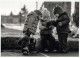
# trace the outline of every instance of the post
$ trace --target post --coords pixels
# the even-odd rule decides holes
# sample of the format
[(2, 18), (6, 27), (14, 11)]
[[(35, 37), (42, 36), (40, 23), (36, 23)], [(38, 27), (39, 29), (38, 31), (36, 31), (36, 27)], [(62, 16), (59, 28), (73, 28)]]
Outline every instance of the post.
[(38, 8), (38, 2), (36, 0), (36, 11)]
[(19, 21), (21, 27), (21, 17), (22, 15), (20, 11), (19, 16)]

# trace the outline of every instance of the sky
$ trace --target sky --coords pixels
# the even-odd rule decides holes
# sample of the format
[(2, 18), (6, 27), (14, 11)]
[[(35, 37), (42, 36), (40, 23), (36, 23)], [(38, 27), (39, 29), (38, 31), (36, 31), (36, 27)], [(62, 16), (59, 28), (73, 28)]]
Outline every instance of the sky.
[[(38, 0), (1, 0), (1, 4), (0, 2), (1, 6), (1, 14), (5, 15), (9, 15), (12, 10), (13, 14), (18, 14), (19, 12), (20, 10), (21, 12), (21, 7), (22, 9), (24, 5), (26, 5), (26, 9), (27, 8), (29, 12), (36, 9), (36, 1)], [(39, 9), (43, 2), (44, 1), (38, 1), (38, 9)]]
[[(24, 5), (26, 5), (26, 9), (27, 8), (29, 12), (35, 10), (36, 8), (36, 1), (38, 2), (38, 10), (40, 8), (42, 4), (45, 0), (6, 0), (1, 0), (0, 5), (1, 3), (1, 9), (0, 7), (1, 11), (1, 15), (9, 15), (12, 10), (13, 15), (14, 14), (16, 15), (21, 11), (21, 7), (22, 9)], [(74, 6), (72, 6), (72, 13), (74, 10)], [(74, 2), (71, 4), (74, 5)], [(50, 1), (52, 0), (48, 0), (46, 1)], [(54, 1), (55, 0), (53, 0), (53, 1)]]

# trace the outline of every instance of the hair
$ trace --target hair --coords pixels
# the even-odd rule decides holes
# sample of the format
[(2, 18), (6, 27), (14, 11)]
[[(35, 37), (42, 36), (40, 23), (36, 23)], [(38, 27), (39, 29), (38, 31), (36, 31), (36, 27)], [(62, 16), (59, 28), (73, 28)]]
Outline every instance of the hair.
[(44, 8), (42, 11), (43, 18), (45, 16), (49, 16), (50, 18), (50, 13), (47, 8)]
[(40, 10), (34, 10), (34, 11), (37, 15), (41, 15), (42, 17), (42, 14)]

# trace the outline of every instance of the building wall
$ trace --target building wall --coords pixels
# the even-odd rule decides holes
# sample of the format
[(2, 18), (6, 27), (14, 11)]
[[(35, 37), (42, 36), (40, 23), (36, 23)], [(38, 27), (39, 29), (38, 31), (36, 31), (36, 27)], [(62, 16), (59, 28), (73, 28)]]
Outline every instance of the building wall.
[(7, 20), (8, 16), (2, 15), (1, 16), (1, 23), (7, 23)]

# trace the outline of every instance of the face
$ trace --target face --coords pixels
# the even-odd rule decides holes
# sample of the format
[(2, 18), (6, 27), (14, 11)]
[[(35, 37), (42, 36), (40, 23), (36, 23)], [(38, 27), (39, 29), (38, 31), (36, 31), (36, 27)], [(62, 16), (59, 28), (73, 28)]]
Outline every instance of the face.
[(43, 20), (49, 21), (50, 19), (50, 17), (49, 16), (45, 16), (44, 15)]
[(55, 14), (56, 17), (59, 17), (59, 14)]
[(42, 16), (38, 16), (40, 20), (44, 18)]
[(55, 14), (54, 17), (55, 20), (57, 20), (59, 16), (59, 14)]

